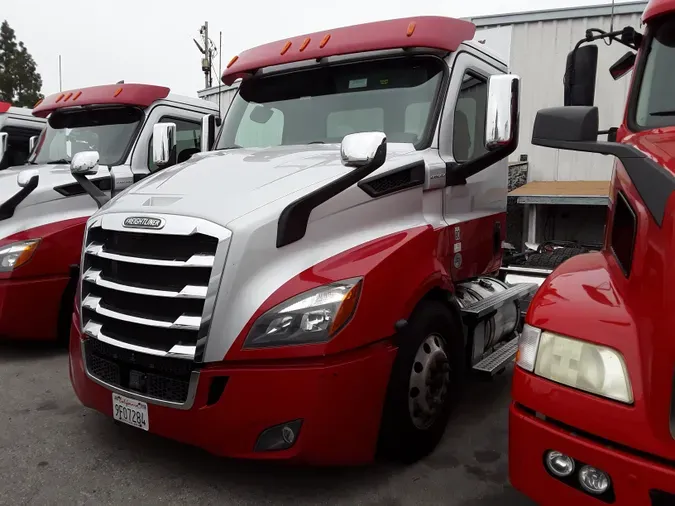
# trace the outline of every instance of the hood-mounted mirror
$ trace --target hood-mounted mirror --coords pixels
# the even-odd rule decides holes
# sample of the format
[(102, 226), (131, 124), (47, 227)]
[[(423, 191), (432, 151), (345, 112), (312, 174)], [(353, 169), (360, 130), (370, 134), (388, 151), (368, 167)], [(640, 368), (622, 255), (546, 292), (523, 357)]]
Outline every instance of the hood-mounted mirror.
[(90, 175), (97, 175), (99, 168), (99, 153), (96, 151), (82, 151), (74, 155), (71, 164), (71, 173), (76, 180), (82, 187), (94, 200), (99, 208), (109, 201), (110, 197), (101, 190), (85, 176)]

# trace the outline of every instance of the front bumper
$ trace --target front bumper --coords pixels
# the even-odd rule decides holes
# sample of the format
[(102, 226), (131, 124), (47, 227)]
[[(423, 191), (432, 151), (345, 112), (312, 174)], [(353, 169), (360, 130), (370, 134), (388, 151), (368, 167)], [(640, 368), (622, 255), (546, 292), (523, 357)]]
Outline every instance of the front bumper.
[(59, 313), (61, 309), (62, 298), (69, 281), (68, 276), (56, 276), (52, 277), (25, 279), (10, 279), (0, 280), (0, 337), (8, 339), (27, 340), (54, 340), (57, 336)]
[[(350, 465), (368, 463), (373, 459), (376, 450), (381, 414), (390, 372), (396, 350), (388, 343), (381, 343), (346, 355), (341, 360), (300, 361), (296, 363), (248, 365), (217, 364), (200, 370), (193, 401), (182, 409), (148, 403), (149, 432), (202, 448), (213, 454), (233, 458), (287, 460), (320, 465)], [(80, 333), (73, 324), (70, 343), (70, 376), (75, 392), (84, 405), (112, 417), (112, 395), (110, 390), (91, 379), (84, 368)], [(298, 419), (304, 421), (292, 448), (278, 451), (255, 452), (254, 448), (260, 434), (267, 428)], [(208, 405), (209, 389), (215, 377), (228, 377), (224, 390), (216, 404)]]
[(509, 423), (509, 475), (512, 485), (542, 506), (570, 504), (577, 506), (600, 506), (607, 503), (574, 488), (549, 474), (544, 465), (544, 453), (549, 450), (559, 451), (589, 465), (605, 471), (610, 476), (614, 493), (614, 506), (662, 506), (675, 503), (675, 467), (643, 457), (639, 457), (572, 433), (568, 430), (538, 418), (515, 402), (510, 406)]

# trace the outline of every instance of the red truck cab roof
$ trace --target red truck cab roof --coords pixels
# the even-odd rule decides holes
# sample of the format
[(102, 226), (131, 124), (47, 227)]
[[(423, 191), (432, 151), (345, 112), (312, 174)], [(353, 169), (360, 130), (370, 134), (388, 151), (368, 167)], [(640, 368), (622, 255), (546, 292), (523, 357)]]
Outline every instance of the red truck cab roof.
[(11, 103), (5, 102), (1, 102), (0, 100), (0, 113), (4, 113), (8, 112), (11, 106)]
[(170, 89), (166, 87), (142, 84), (130, 84), (101, 85), (87, 88), (75, 89), (51, 95), (40, 101), (34, 106), (33, 115), (39, 117), (45, 117), (59, 109), (81, 106), (106, 105), (129, 105), (143, 107), (147, 107), (157, 100), (168, 97)]
[(658, 16), (668, 12), (672, 12), (675, 13), (675, 0), (650, 0), (643, 14), (643, 22), (647, 23), (651, 21)]
[(461, 43), (474, 37), (476, 28), (472, 22), (447, 17), (425, 16), (424, 17), (404, 18), (354, 25), (295, 37), (265, 44), (245, 51), (231, 60), (222, 76), (223, 82), (230, 86), (236, 79), (249, 77), (258, 69), (270, 66), (345, 54), (401, 48), (420, 47), (456, 51)]

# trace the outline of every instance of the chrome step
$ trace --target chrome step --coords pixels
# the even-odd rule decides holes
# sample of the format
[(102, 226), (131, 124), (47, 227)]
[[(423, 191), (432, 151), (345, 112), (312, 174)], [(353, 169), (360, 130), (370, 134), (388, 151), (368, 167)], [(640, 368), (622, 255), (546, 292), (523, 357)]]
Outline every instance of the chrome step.
[(470, 319), (479, 320), (485, 317), (505, 304), (512, 301), (526, 297), (533, 294), (540, 287), (535, 283), (520, 283), (510, 287), (503, 291), (497, 293), (492, 296), (476, 302), (461, 309), (464, 319)]
[(482, 373), (487, 373), (493, 376), (507, 365), (511, 361), (514, 359), (518, 349), (518, 336), (513, 339), (502, 346), (495, 350), (473, 366), (473, 370)]

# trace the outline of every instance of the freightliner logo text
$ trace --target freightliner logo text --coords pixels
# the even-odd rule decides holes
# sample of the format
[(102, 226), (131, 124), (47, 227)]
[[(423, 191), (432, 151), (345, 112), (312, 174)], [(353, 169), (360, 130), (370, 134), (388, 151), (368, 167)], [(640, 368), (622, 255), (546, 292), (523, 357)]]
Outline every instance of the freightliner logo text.
[(123, 225), (124, 227), (131, 228), (158, 229), (164, 227), (164, 220), (160, 218), (148, 217), (129, 217), (124, 220)]

